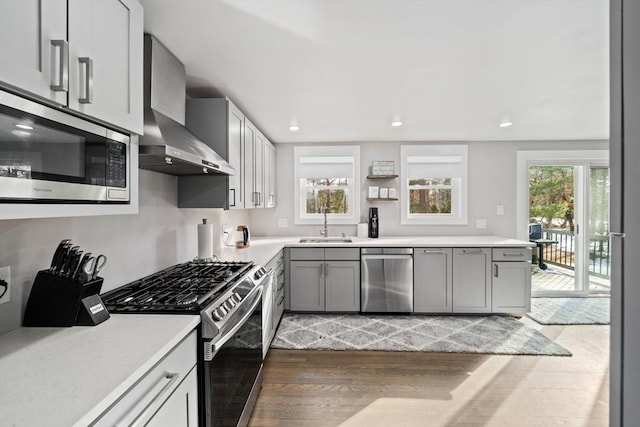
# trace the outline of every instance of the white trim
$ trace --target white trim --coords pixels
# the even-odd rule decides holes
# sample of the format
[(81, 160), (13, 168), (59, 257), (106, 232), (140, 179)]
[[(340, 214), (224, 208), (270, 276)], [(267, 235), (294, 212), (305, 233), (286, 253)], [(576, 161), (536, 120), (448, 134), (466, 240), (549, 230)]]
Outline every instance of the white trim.
[(588, 217), (589, 195), (587, 191), (589, 176), (586, 169), (592, 166), (608, 166), (609, 154), (607, 150), (548, 150), (544, 151), (517, 151), (517, 178), (516, 211), (517, 239), (528, 241), (529, 207), (529, 180), (528, 171), (530, 166), (540, 166), (553, 165), (574, 167), (574, 189), (577, 203), (574, 207), (576, 224), (580, 226), (581, 232), (576, 235), (575, 245), (577, 255), (582, 258), (581, 268), (575, 268), (575, 280), (582, 288), (574, 291), (553, 291), (537, 290), (532, 292), (536, 297), (547, 296), (584, 296), (590, 294), (587, 289), (586, 282), (588, 278), (588, 266), (585, 260), (588, 253), (588, 239), (583, 238), (587, 231)]
[(302, 206), (301, 201), (301, 197), (300, 166), (304, 163), (308, 164), (327, 163), (327, 164), (338, 163), (342, 164), (349, 163), (353, 163), (353, 176), (349, 177), (347, 176), (339, 178), (349, 178), (353, 181), (349, 188), (349, 201), (351, 208), (349, 214), (329, 214), (327, 215), (331, 224), (356, 224), (360, 222), (360, 146), (347, 146), (339, 145), (337, 146), (298, 146), (294, 147), (294, 167), (293, 186), (294, 210), (294, 224), (322, 224), (324, 220), (323, 215), (311, 216), (304, 218), (301, 213)]
[[(401, 145), (401, 176), (400, 180), (401, 192), (401, 225), (468, 225), (468, 145)], [(452, 214), (409, 214), (409, 164), (421, 164), (442, 165), (450, 164), (452, 169), (459, 170), (450, 176), (438, 176), (433, 178), (452, 178), (452, 185), (448, 188), (452, 188)]]

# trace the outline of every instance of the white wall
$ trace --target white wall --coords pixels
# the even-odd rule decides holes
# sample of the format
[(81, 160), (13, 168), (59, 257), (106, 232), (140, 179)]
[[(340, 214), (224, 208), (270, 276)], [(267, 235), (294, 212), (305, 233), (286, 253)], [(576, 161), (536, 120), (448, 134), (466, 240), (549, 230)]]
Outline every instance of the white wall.
[[(400, 163), (400, 145), (405, 144), (424, 144), (428, 143), (372, 142), (361, 143), (361, 222), (367, 221), (369, 207), (379, 207), (380, 236), (411, 235), (482, 235), (490, 234), (517, 238), (516, 217), (516, 154), (518, 150), (565, 150), (608, 149), (608, 141), (519, 141), (485, 142), (468, 142), (469, 186), (468, 225), (443, 226), (400, 225), (400, 201), (383, 201), (372, 204), (366, 200), (368, 185), (395, 185), (399, 193), (400, 179), (383, 182), (366, 180), (372, 160), (395, 160), (397, 174)], [(318, 235), (322, 225), (294, 225), (293, 185), (293, 146), (306, 144), (276, 144), (277, 160), (277, 205), (275, 209), (259, 210), (251, 213), (252, 233), (256, 235), (272, 235), (295, 236)], [(347, 235), (356, 235), (356, 225), (332, 225), (329, 221), (329, 234), (338, 235), (343, 232)], [(476, 229), (476, 219), (487, 219), (487, 230)], [(495, 207), (499, 204), (504, 205), (505, 216), (497, 216)], [(278, 221), (281, 217), (288, 220), (288, 228), (278, 228)]]
[(103, 253), (109, 260), (100, 274), (105, 279), (102, 291), (106, 291), (178, 263), (187, 261), (197, 256), (197, 225), (204, 218), (215, 224), (235, 224), (248, 223), (248, 214), (244, 211), (229, 212), (218, 209), (177, 209), (177, 178), (173, 176), (140, 170), (139, 214), (90, 217), (55, 218), (20, 220), (0, 220), (0, 266), (10, 265), (12, 285), (11, 301), (0, 306), (0, 334), (18, 327), (21, 323), (22, 313), (37, 271), (48, 268), (54, 251), (60, 240), (69, 238), (84, 250), (96, 254)]

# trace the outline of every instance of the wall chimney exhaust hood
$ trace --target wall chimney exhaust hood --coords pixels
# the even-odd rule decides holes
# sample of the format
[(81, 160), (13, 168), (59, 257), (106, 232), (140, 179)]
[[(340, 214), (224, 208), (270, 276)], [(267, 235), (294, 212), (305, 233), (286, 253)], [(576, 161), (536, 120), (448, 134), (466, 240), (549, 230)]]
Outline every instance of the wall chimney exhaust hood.
[(209, 146), (191, 133), (185, 126), (186, 82), (186, 74), (184, 65), (156, 39), (148, 33), (144, 36), (144, 107), (144, 134), (139, 141), (139, 168), (175, 175), (195, 175), (212, 174), (235, 175), (236, 171), (229, 163)]

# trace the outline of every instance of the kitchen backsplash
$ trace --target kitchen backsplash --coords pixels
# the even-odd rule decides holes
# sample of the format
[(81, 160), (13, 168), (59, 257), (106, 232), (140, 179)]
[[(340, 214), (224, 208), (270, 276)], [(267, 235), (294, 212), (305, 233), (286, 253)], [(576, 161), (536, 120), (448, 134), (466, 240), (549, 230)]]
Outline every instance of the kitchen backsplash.
[(13, 220), (0, 220), (0, 266), (11, 266), (11, 302), (0, 305), (0, 334), (16, 328), (21, 324), (22, 313), (37, 271), (49, 267), (53, 253), (60, 240), (70, 238), (84, 250), (107, 255), (108, 261), (100, 275), (105, 279), (102, 291), (109, 290), (174, 264), (187, 261), (197, 256), (197, 224), (205, 218), (219, 230), (222, 224), (236, 225), (249, 223), (248, 211), (224, 211), (220, 209), (177, 209), (177, 178), (173, 176), (140, 170), (139, 215), (131, 215)]

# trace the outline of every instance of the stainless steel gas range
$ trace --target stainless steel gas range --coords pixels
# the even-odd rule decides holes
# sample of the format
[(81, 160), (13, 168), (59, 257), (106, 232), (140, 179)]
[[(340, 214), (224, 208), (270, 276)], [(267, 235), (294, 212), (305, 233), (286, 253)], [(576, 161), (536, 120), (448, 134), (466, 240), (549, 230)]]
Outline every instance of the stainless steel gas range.
[(200, 401), (200, 425), (205, 426), (246, 426), (249, 419), (262, 384), (262, 301), (263, 285), (271, 276), (266, 273), (265, 269), (250, 262), (190, 262), (176, 265), (103, 294), (102, 299), (110, 313), (189, 314), (198, 314), (202, 317), (199, 332), (198, 364)]

